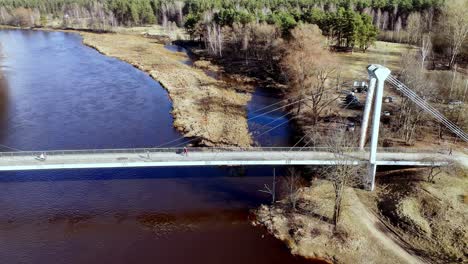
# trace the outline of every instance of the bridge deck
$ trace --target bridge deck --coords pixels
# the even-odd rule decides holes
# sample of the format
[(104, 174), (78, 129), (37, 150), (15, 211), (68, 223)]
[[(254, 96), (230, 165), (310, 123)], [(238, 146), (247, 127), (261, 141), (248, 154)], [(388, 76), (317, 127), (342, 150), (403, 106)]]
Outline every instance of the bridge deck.
[[(238, 150), (224, 151), (199, 151), (189, 152), (188, 157), (174, 151), (152, 152), (129, 150), (111, 151), (107, 152), (102, 150), (97, 152), (75, 151), (46, 153), (46, 160), (40, 160), (36, 157), (41, 152), (9, 153), (0, 153), (0, 171), (28, 170), (64, 169), (99, 168), (149, 167), (192, 166), (220, 166), (225, 165), (229, 166), (242, 165), (331, 165), (342, 162), (351, 162), (355, 164), (368, 163), (369, 153), (356, 151), (346, 153), (344, 158), (327, 151), (288, 151), (282, 150), (260, 151), (242, 151)], [(377, 164), (382, 165), (409, 166), (420, 166), (443, 165), (451, 161), (458, 161), (465, 164), (467, 160), (464, 154), (456, 153), (452, 156), (436, 153), (406, 153), (382, 152), (377, 155), (378, 159)]]

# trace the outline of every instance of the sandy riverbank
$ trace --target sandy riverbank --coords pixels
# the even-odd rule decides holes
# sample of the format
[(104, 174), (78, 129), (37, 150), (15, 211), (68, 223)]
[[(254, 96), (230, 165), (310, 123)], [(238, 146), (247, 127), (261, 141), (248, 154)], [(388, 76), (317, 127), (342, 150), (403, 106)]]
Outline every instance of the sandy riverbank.
[(251, 145), (252, 140), (248, 130), (246, 115), (246, 106), (251, 97), (243, 85), (229, 83), (209, 77), (203, 70), (186, 65), (182, 62), (188, 59), (185, 54), (172, 52), (164, 48), (164, 45), (158, 43), (153, 39), (133, 34), (116, 34), (112, 33), (100, 34), (80, 32), (83, 37), (83, 43), (94, 48), (103, 54), (123, 60), (148, 73), (156, 80), (160, 82), (168, 91), (173, 104), (174, 126), (187, 137), (198, 137), (201, 144), (211, 146), (234, 146), (247, 147)]

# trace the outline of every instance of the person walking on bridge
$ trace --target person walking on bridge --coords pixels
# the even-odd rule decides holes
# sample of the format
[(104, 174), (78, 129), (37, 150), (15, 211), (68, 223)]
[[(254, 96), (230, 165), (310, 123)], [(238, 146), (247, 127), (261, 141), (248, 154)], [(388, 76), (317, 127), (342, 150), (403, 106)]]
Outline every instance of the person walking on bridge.
[(35, 158), (40, 161), (45, 161), (47, 157), (45, 153), (43, 152), (38, 156)]
[(183, 149), (183, 154), (186, 156), (188, 156), (188, 149), (189, 148), (185, 147)]

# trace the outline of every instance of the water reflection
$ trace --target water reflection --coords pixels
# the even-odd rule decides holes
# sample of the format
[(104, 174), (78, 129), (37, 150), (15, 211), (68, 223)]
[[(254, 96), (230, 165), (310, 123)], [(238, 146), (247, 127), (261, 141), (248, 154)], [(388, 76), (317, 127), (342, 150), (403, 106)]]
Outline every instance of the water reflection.
[(156, 146), (181, 136), (172, 126), (171, 105), (166, 91), (146, 74), (125, 63), (101, 55), (92, 49), (82, 46), (80, 36), (73, 34), (54, 32), (19, 31), (10, 30), (0, 32), (0, 37), (6, 56), (2, 63), (10, 69), (4, 75), (10, 87), (8, 118), (11, 130), (1, 144), (25, 150), (145, 147)]
[(262, 146), (274, 146), (283, 147), (293, 145), (292, 138), (294, 131), (286, 111), (277, 103), (281, 100), (279, 94), (274, 91), (258, 87), (252, 96), (252, 99), (248, 106), (249, 130), (252, 131), (252, 135), (256, 144)]
[[(7, 80), (4, 78), (3, 74), (4, 68), (3, 70), (1, 66), (0, 69), (0, 142), (4, 141), (9, 129), (8, 125), (9, 125), (8, 119), (9, 99), (9, 89)], [(0, 48), (0, 60), (2, 60), (1, 49), (1, 45)], [(1, 151), (7, 148), (0, 146)]]

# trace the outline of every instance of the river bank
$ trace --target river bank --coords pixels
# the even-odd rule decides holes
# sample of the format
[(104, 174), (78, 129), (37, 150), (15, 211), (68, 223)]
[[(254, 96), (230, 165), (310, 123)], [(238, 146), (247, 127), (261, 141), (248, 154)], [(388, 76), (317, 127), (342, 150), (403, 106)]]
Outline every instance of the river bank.
[(203, 70), (189, 66), (181, 62), (188, 59), (184, 53), (173, 53), (163, 47), (165, 46), (152, 39), (140, 35), (130, 34), (106, 33), (100, 34), (85, 32), (80, 32), (83, 38), (83, 43), (106, 55), (114, 57), (127, 62), (141, 70), (149, 73), (151, 77), (160, 82), (168, 91), (173, 104), (174, 127), (189, 138), (196, 138), (198, 144), (209, 146), (230, 146), (247, 147), (251, 145), (252, 141), (248, 128), (246, 116), (246, 106), (251, 98), (250, 94), (251, 88), (248, 84), (238, 83), (233, 83), (215, 79), (207, 75)]
[(465, 263), (467, 259), (468, 231), (466, 225), (468, 208), (466, 192), (468, 182), (466, 171), (459, 169), (439, 173), (433, 182), (427, 179), (429, 169), (415, 169), (381, 173), (378, 179), (377, 188), (373, 193), (356, 189), (346, 188), (344, 206), (337, 230), (331, 222), (333, 214), (334, 196), (333, 186), (330, 182), (322, 180), (313, 181), (311, 187), (301, 188), (298, 192), (297, 210), (292, 210), (286, 199), (271, 206), (262, 206), (256, 212), (257, 218), (254, 224), (259, 224), (266, 227), (270, 233), (285, 242), (294, 254), (308, 258), (319, 258), (334, 263), (424, 263), (428, 262), (439, 263)]

